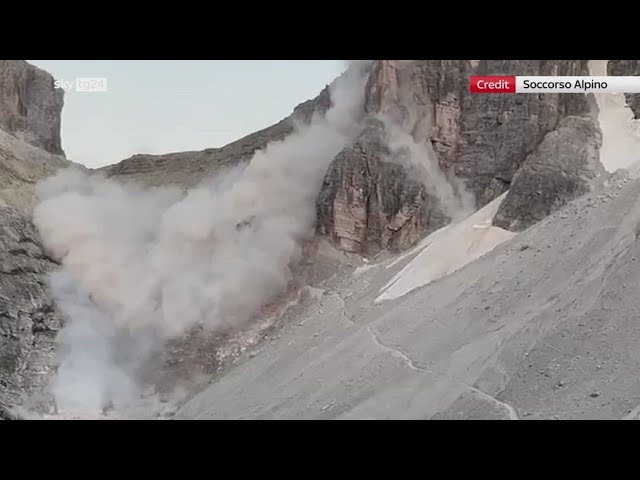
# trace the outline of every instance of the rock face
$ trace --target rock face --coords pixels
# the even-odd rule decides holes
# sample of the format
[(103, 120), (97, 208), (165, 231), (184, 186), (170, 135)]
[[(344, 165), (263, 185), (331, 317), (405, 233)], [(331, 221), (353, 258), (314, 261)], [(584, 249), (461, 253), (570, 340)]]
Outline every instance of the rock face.
[(436, 198), (428, 194), (424, 185), (410, 177), (408, 172), (402, 165), (388, 161), (390, 152), (387, 146), (388, 136), (384, 125), (380, 120), (371, 119), (357, 141), (351, 146), (342, 151), (330, 165), (317, 201), (318, 229), (320, 234), (328, 236), (341, 249), (348, 252), (375, 253), (381, 249), (396, 251), (410, 247), (426, 233), (445, 225), (449, 220), (441, 212)]
[(9, 407), (22, 404), (31, 393), (38, 392), (48, 379), (48, 374), (54, 366), (54, 340), (63, 319), (55, 313), (53, 302), (47, 287), (47, 275), (56, 265), (42, 250), (36, 230), (29, 219), (34, 203), (34, 187), (37, 182), (70, 163), (64, 158), (60, 142), (60, 117), (62, 105), (62, 92), (54, 89), (52, 76), (22, 61), (0, 61), (0, 418), (10, 416)]
[(569, 60), (514, 60), (500, 61), (427, 60), (423, 61), (378, 61), (374, 66), (368, 85), (366, 109), (369, 114), (388, 113), (414, 135), (417, 141), (431, 140), (442, 168), (465, 180), (469, 189), (474, 193), (478, 207), (485, 205), (506, 191), (516, 171), (525, 159), (564, 116), (584, 113), (588, 109), (583, 95), (531, 94), (509, 95), (470, 95), (468, 79), (470, 75), (495, 75), (504, 74), (535, 75), (588, 75), (588, 62)]
[[(640, 75), (640, 60), (609, 60), (607, 67), (607, 74), (613, 76), (635, 76)], [(625, 94), (626, 101), (633, 112), (635, 120), (640, 118), (640, 94)]]
[(44, 385), (54, 362), (55, 336), (61, 326), (62, 320), (55, 312), (53, 302), (48, 292), (46, 276), (57, 265), (47, 257), (40, 246), (36, 230), (27, 218), (14, 209), (0, 206), (0, 405), (10, 406), (21, 404), (26, 395), (37, 391)]
[[(470, 95), (468, 79), (470, 75), (514, 74), (527, 75), (588, 75), (588, 62), (568, 60), (538, 61), (496, 61), (446, 60), (404, 61), (380, 60), (372, 64), (365, 94), (365, 111), (370, 117), (383, 116), (391, 123), (410, 135), (417, 144), (431, 143), (439, 165), (446, 178), (455, 185), (454, 179), (462, 179), (473, 196), (476, 209), (482, 207), (508, 190), (518, 169), (548, 133), (553, 132), (565, 116), (588, 114), (592, 108), (584, 95)], [(392, 167), (379, 160), (386, 154), (384, 142), (369, 143), (366, 152), (358, 143), (342, 153), (330, 169), (318, 203), (319, 232), (333, 239), (339, 247), (351, 251), (405, 248), (443, 224), (444, 215), (436, 212), (436, 191), (421, 191), (418, 195), (414, 182), (395, 165), (391, 180), (387, 180), (388, 173), (379, 169), (367, 170), (370, 165)], [(395, 196), (396, 204), (389, 209), (389, 201), (379, 194), (386, 191)], [(392, 182), (396, 189), (393, 193), (386, 182)]]
[(305, 124), (309, 124), (315, 114), (323, 115), (333, 106), (330, 90), (330, 86), (326, 86), (316, 98), (304, 102), (296, 107), (293, 113), (292, 118)]
[(572, 116), (562, 119), (556, 130), (546, 135), (543, 141), (525, 161), (514, 177), (509, 191), (494, 218), (493, 225), (512, 231), (521, 231), (536, 223), (574, 199), (590, 191), (597, 179), (606, 173), (599, 159), (599, 150), (602, 144), (602, 136), (595, 118)]
[[(470, 95), (466, 94), (461, 106), (460, 134), (456, 155), (452, 162), (455, 175), (464, 179), (476, 196), (477, 206), (483, 206), (506, 191), (517, 169), (548, 133), (554, 130), (564, 116), (587, 113), (589, 108), (583, 94), (571, 95), (550, 94), (536, 95), (525, 94), (517, 95)], [(498, 74), (516, 72), (520, 75), (588, 75), (588, 65), (586, 61), (516, 61), (512, 63), (501, 61), (489, 61), (480, 63), (475, 73)]]
[(45, 151), (24, 142), (0, 129), (0, 206), (12, 206), (26, 215), (30, 214), (34, 204), (34, 188), (37, 181), (50, 175), (58, 169), (71, 164), (64, 157), (50, 154)]
[(50, 74), (31, 65), (24, 61), (14, 60), (0, 60), (0, 128), (12, 134), (30, 144), (56, 155), (64, 155), (61, 143), (60, 131), (61, 125), (61, 113), (63, 105), (63, 90), (54, 88), (54, 79)]

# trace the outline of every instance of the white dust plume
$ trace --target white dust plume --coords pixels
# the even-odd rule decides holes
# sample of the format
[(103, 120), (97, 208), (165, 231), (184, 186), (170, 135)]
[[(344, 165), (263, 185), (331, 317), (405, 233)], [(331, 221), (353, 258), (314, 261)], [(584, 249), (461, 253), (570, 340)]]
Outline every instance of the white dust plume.
[(74, 170), (66, 170), (37, 186), (39, 201), (33, 216), (47, 250), (63, 264), (50, 281), (59, 308), (68, 319), (60, 338), (62, 358), (53, 388), (59, 409), (98, 409), (109, 403), (124, 404), (132, 400), (137, 393), (137, 375), (153, 349), (199, 325), (212, 329), (244, 323), (274, 295), (285, 289), (291, 278), (290, 267), (301, 254), (301, 242), (313, 233), (316, 198), (329, 163), (356, 135), (363, 108), (366, 69), (360, 64), (350, 69), (331, 86), (332, 107), (323, 117), (314, 118), (310, 125), (296, 127), (296, 132), (256, 153), (248, 165), (237, 168), (186, 193), (170, 188), (140, 189)]
[(475, 202), (473, 194), (468, 190), (462, 179), (446, 175), (440, 167), (437, 156), (429, 139), (417, 139), (405, 129), (400, 128), (385, 118), (385, 123), (389, 132), (388, 146), (391, 152), (390, 159), (403, 165), (411, 177), (421, 182), (429, 193), (437, 198), (444, 213), (455, 223), (469, 216), (475, 209)]
[(461, 178), (446, 174), (441, 168), (431, 140), (434, 132), (434, 107), (428, 102), (417, 102), (415, 91), (414, 71), (417, 65), (415, 60), (394, 60), (395, 81), (388, 81), (386, 87), (389, 91), (379, 107), (378, 117), (385, 125), (388, 135), (387, 145), (391, 153), (389, 160), (402, 164), (412, 178), (418, 180), (425, 185), (427, 192), (437, 198), (444, 213), (455, 222), (462, 220), (475, 211), (475, 199)]

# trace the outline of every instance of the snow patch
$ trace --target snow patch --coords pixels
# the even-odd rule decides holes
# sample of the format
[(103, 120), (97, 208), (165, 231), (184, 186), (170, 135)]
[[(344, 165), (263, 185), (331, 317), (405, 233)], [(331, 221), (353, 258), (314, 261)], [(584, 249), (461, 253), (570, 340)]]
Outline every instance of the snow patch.
[(392, 268), (399, 263), (408, 257), (414, 255), (419, 252), (425, 249), (426, 247), (435, 242), (442, 237), (452, 228), (452, 224), (450, 224), (434, 232), (426, 237), (410, 250), (397, 257), (394, 261), (387, 265), (387, 268)]
[(433, 281), (460, 269), (469, 263), (491, 251), (500, 244), (514, 237), (517, 234), (492, 225), (492, 220), (508, 192), (505, 193), (458, 224), (446, 226), (425, 238), (418, 247), (403, 257), (422, 249), (423, 250), (388, 283), (381, 290), (381, 295), (373, 302), (377, 303), (398, 298)]

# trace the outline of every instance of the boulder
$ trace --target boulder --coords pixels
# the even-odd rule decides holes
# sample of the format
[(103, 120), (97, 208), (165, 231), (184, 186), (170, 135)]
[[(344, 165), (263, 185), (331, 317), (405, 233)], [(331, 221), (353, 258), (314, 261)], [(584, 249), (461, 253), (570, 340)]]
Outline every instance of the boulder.
[(605, 177), (605, 170), (599, 160), (599, 150), (602, 144), (602, 135), (596, 120), (590, 117), (569, 116), (561, 120), (556, 130), (547, 134), (542, 142), (525, 161), (513, 178), (510, 189), (493, 220), (493, 225), (512, 231), (521, 231), (540, 221), (572, 200), (590, 191), (597, 181)]

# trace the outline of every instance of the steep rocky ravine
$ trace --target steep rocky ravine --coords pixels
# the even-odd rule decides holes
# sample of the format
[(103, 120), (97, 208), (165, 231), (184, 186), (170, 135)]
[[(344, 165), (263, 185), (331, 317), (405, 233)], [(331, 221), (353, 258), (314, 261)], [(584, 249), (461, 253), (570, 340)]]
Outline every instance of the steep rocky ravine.
[[(469, 95), (467, 77), (472, 74), (571, 75), (589, 74), (587, 61), (561, 60), (545, 61), (379, 60), (371, 63), (364, 95), (362, 132), (330, 162), (316, 202), (318, 235), (346, 253), (368, 255), (406, 250), (459, 215), (468, 214), (509, 191), (494, 221), (497, 226), (516, 231), (529, 227), (596, 186), (605, 176), (597, 157), (601, 142), (595, 103), (586, 95)], [(47, 275), (59, 266), (42, 248), (29, 216), (33, 204), (33, 184), (66, 165), (60, 140), (61, 92), (53, 89), (53, 77), (23, 62), (0, 61), (0, 203), (0, 231), (0, 413), (28, 400), (27, 407), (50, 412), (52, 399), (38, 395), (55, 365), (55, 337), (63, 322), (47, 289)], [(298, 106), (289, 118), (221, 148), (154, 156), (140, 154), (101, 170), (108, 178), (150, 186), (173, 185), (189, 188), (229, 167), (249, 161), (256, 152), (293, 134), (295, 123), (309, 124), (316, 115), (323, 116), (333, 104), (328, 87), (315, 98)], [(306, 275), (318, 275), (312, 268)]]

